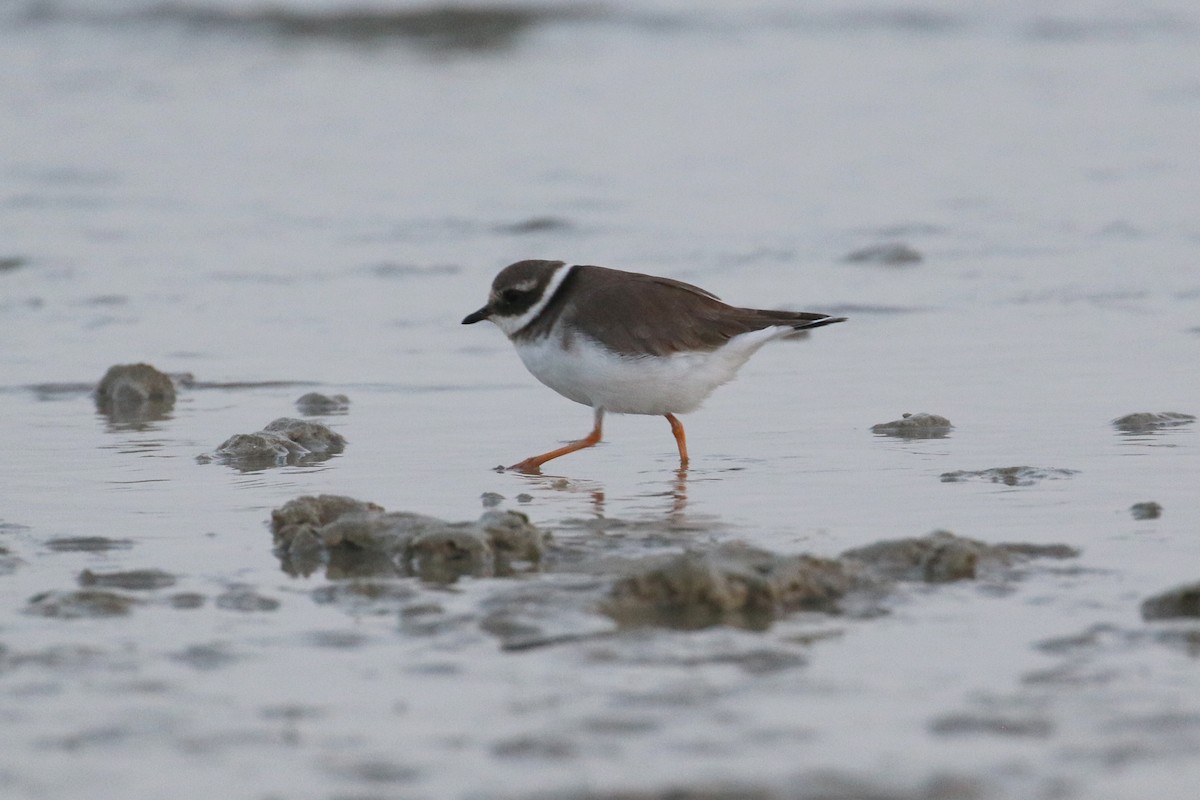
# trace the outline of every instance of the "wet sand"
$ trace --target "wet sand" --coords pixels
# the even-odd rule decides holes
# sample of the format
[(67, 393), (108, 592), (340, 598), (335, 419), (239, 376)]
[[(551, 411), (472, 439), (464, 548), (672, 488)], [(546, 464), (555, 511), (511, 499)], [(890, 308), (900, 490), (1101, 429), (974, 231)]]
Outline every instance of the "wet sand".
[[(17, 3), (0, 17), (0, 142), (0, 409), (7, 453), (0, 467), (0, 791), (5, 798), (175, 797), (1191, 799), (1200, 780), (1198, 400), (1200, 195), (1200, 95), (1193, 68), (1200, 18), (1186, 3), (1101, 10), (1077, 1), (1045, 11), (1003, 5), (575, 4), (463, 7), (242, 2), (156, 3)], [(844, 314), (847, 323), (765, 349), (686, 422), (693, 464), (684, 474), (662, 419), (608, 417), (604, 442), (526, 476), (493, 469), (587, 433), (592, 414), (535, 383), (497, 329), (459, 326), (501, 266), (527, 256), (650, 271), (701, 285), (734, 303)], [(299, 498), (350, 497), (334, 514)]]

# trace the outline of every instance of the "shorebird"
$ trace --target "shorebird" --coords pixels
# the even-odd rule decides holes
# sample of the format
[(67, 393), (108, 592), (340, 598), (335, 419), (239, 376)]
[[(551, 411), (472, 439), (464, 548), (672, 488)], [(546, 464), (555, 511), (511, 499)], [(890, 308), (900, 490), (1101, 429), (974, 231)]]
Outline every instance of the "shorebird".
[(714, 389), (732, 379), (743, 364), (765, 343), (846, 319), (819, 313), (751, 309), (731, 306), (701, 288), (672, 279), (596, 266), (568, 265), (561, 261), (523, 260), (505, 267), (493, 281), (487, 304), (462, 320), (463, 325), (490, 320), (508, 336), (528, 370), (540, 381), (568, 399), (594, 408), (594, 428), (584, 439), (523, 460), (508, 469), (535, 474), (548, 461), (599, 443), (604, 413), (660, 415), (668, 419), (678, 448), (681, 470), (689, 463), (684, 427), (675, 415), (695, 410)]

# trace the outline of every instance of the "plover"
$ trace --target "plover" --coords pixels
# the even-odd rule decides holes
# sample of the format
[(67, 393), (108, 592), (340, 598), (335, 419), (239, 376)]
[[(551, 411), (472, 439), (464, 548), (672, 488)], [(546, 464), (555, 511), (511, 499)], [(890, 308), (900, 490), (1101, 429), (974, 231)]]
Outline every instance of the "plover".
[(675, 415), (695, 410), (715, 388), (731, 380), (742, 365), (765, 343), (846, 319), (818, 313), (750, 309), (731, 306), (701, 288), (672, 279), (596, 266), (568, 265), (561, 261), (523, 260), (505, 267), (494, 279), (487, 304), (462, 320), (463, 325), (490, 319), (508, 336), (528, 370), (540, 381), (568, 399), (594, 408), (594, 427), (586, 437), (549, 452), (524, 459), (508, 469), (536, 474), (547, 461), (595, 445), (601, 440), (604, 413), (662, 415), (669, 421), (678, 448), (681, 470), (689, 464), (684, 427)]

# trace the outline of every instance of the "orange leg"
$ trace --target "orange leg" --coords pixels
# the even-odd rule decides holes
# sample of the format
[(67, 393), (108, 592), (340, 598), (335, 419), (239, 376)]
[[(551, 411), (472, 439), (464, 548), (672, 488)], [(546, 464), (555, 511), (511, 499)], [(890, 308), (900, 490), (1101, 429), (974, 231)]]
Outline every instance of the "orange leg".
[(584, 438), (549, 452), (528, 458), (507, 469), (527, 474), (540, 474), (540, 468), (544, 463), (570, 453), (593, 446), (600, 442), (602, 434), (603, 409), (598, 408), (595, 412), (595, 421), (593, 430)]
[(680, 469), (686, 469), (689, 463), (684, 426), (673, 414), (668, 413), (665, 416), (671, 426), (672, 432), (676, 440), (680, 457)]

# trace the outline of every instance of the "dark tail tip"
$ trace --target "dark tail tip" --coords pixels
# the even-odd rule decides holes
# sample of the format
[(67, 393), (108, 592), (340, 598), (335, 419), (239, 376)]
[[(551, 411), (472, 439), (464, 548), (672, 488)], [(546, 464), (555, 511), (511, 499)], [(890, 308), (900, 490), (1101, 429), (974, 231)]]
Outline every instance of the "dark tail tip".
[(807, 330), (846, 321), (847, 317), (838, 317), (826, 316), (819, 319), (797, 323), (792, 326), (794, 330)]

